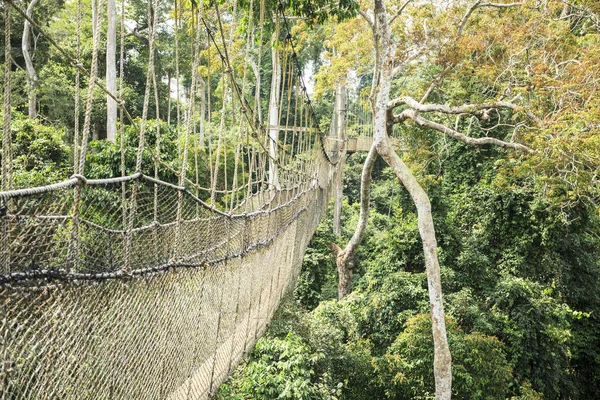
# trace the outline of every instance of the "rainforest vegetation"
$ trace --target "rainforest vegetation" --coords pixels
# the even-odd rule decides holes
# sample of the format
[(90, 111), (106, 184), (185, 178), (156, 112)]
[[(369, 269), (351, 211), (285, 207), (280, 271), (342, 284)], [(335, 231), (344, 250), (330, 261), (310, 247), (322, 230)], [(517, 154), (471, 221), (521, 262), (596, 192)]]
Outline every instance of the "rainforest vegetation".
[[(251, 81), (245, 89), (255, 101), (259, 121), (266, 120), (272, 105), (270, 84), (277, 81), (272, 65), (279, 45), (287, 39), (277, 9), (285, 9), (296, 46), (294, 56), (306, 78), (318, 122), (345, 143), (369, 130), (373, 137), (371, 151), (342, 152), (344, 159), (339, 210), (333, 204), (309, 245), (296, 286), (290, 290), (265, 334), (215, 395), (215, 399), (595, 399), (600, 382), (600, 34), (600, 4), (595, 0), (535, 0), (486, 2), (482, 0), (293, 0), (280, 2), (269, 0), (164, 0), (156, 10), (143, 0), (117, 1), (119, 19), (124, 9), (122, 36), (116, 41), (114, 20), (102, 20), (98, 76), (125, 103), (133, 121), (121, 118), (107, 94), (78, 74), (57, 44), (90, 68), (94, 51), (92, 18), (97, 0), (4, 0), (0, 3), (2, 40), (3, 122), (10, 120), (9, 134), (13, 158), (11, 187), (6, 186), (3, 166), (3, 189), (39, 186), (63, 181), (77, 171), (81, 125), (88, 120), (90, 145), (84, 155), (87, 180), (137, 173), (136, 157), (139, 135), (132, 121), (147, 123), (144, 173), (176, 184), (182, 178), (178, 171), (196, 171), (195, 186), (225, 189), (222, 194), (201, 193), (197, 196), (225, 211), (234, 201), (226, 195), (228, 178), (241, 186), (247, 177), (233, 165), (242, 139), (238, 131), (222, 129), (225, 120), (236, 116), (231, 87), (225, 85), (223, 55), (210, 50), (208, 33), (197, 34), (202, 43), (194, 57), (194, 44), (185, 40), (198, 25), (193, 16), (199, 6), (210, 24), (230, 33), (231, 68)], [(149, 50), (149, 17), (177, 16), (177, 25), (159, 24), (155, 52)], [(146, 101), (150, 52), (155, 56), (156, 93)], [(181, 156), (185, 141), (181, 126), (193, 126), (189, 156)], [(193, 118), (186, 114), (192, 87), (199, 111)], [(16, 4), (38, 23), (33, 27), (9, 4)], [(92, 101), (91, 115), (84, 115), (86, 100)], [(355, 119), (358, 110), (369, 116), (367, 121)], [(219, 5), (224, 12), (223, 21), (216, 19)], [(160, 141), (160, 153), (149, 152)]]

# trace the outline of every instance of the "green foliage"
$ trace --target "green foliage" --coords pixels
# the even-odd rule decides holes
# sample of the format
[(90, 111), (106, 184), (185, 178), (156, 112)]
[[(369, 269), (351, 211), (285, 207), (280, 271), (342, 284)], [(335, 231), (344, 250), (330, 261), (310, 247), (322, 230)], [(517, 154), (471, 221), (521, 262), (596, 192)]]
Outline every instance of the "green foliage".
[[(431, 177), (439, 171), (429, 165), (419, 171), (431, 195), (438, 238), (454, 376), (454, 397), (469, 399), (522, 399), (595, 398), (587, 382), (599, 382), (598, 328), (600, 240), (597, 235), (600, 224), (595, 208), (586, 203), (568, 201), (559, 190), (541, 194), (529, 180), (507, 182), (506, 170), (498, 168), (500, 153), (478, 152), (459, 144), (448, 147), (452, 157), (445, 159), (440, 178)], [(324, 300), (332, 297), (328, 291), (335, 283), (334, 267), (326, 248), (332, 237), (326, 224), (321, 225), (307, 253), (297, 294), (302, 292), (301, 304), (309, 310), (297, 310), (280, 316), (288, 322), (275, 322), (279, 339), (292, 330), (315, 353), (324, 355), (314, 366), (313, 383), (325, 375), (341, 386), (340, 399), (424, 399), (433, 397), (432, 344), (427, 285), (414, 206), (393, 175), (383, 165), (377, 164), (374, 175), (371, 216), (366, 237), (358, 252), (353, 292), (344, 301)], [(357, 184), (363, 156), (356, 153), (348, 161), (342, 232), (345, 238), (336, 238), (337, 243), (344, 243), (353, 232), (358, 212)]]
[[(44, 124), (39, 120), (31, 120), (15, 111), (12, 115), (12, 122), (11, 126), (13, 151), (14, 187), (28, 187), (56, 183), (67, 178), (72, 170), (71, 159), (71, 148), (65, 144), (65, 131)], [(4, 119), (0, 118), (0, 123)]]
[(334, 257), (329, 250), (329, 243), (335, 241), (335, 237), (329, 224), (320, 224), (308, 247), (303, 259), (302, 270), (295, 288), (294, 296), (301, 305), (308, 310), (314, 309), (321, 301), (328, 299), (337, 297), (337, 288), (335, 284), (337, 277)]
[(18, 155), (14, 160), (16, 165), (26, 170), (31, 170), (47, 164), (57, 168), (64, 168), (68, 163), (70, 156), (69, 149), (64, 142), (64, 131), (55, 129), (49, 126), (43, 125), (38, 121), (21, 118), (12, 121), (12, 127), (14, 134), (13, 152)]
[[(447, 320), (448, 339), (452, 352), (453, 386), (453, 399), (506, 399), (512, 378), (511, 369), (503, 352), (503, 345), (498, 339), (477, 333), (466, 334), (454, 321)], [(430, 315), (425, 314), (409, 319), (406, 323), (406, 327), (389, 348), (387, 353), (378, 361), (379, 383), (385, 388), (386, 398), (393, 399), (433, 399), (435, 391), (432, 368), (433, 362), (433, 345)]]
[(326, 376), (316, 382), (312, 381), (315, 374), (315, 366), (322, 356), (313, 352), (297, 335), (290, 333), (284, 339), (274, 338), (261, 338), (257, 343), (245, 369), (243, 375), (228, 385), (223, 385), (216, 399), (261, 399), (265, 400), (278, 399), (298, 399), (302, 400), (319, 399), (328, 399), (333, 400), (338, 398), (339, 389), (330, 387), (330, 383)]
[(331, 18), (337, 18), (339, 21), (353, 17), (357, 14), (359, 6), (358, 2), (354, 0), (341, 0), (334, 2), (327, 0), (308, 1), (306, 0), (290, 0), (289, 5), (295, 15), (300, 15), (306, 17), (309, 22), (314, 23), (322, 23)]

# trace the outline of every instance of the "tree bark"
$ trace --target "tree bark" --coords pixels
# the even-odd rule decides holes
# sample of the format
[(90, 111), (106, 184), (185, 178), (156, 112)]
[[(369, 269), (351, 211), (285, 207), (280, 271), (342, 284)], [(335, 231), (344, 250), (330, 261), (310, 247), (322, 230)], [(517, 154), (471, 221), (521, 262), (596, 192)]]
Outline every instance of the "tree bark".
[[(116, 96), (117, 91), (116, 72), (116, 49), (117, 45), (116, 32), (116, 9), (115, 0), (107, 0), (107, 36), (106, 65), (106, 89), (111, 93)], [(108, 141), (115, 142), (117, 127), (117, 103), (111, 96), (107, 95), (107, 123), (106, 128)]]
[(440, 270), (437, 252), (437, 244), (430, 203), (428, 196), (410, 170), (392, 148), (387, 135), (393, 127), (393, 115), (388, 106), (393, 76), (396, 47), (391, 35), (391, 30), (388, 24), (384, 0), (375, 0), (375, 18), (381, 44), (381, 69), (379, 87), (377, 95), (374, 128), (374, 144), (378, 152), (399, 178), (411, 196), (417, 209), (419, 231), (422, 240), (428, 284), (431, 312), (434, 349), (434, 371), (436, 394), (436, 400), (446, 400), (451, 398), (452, 373), (451, 368), (451, 357), (447, 337), (443, 304)]
[(273, 33), (272, 60), (273, 68), (271, 84), (268, 121), (269, 119), (269, 174), (268, 179), (270, 189), (274, 189), (279, 190), (280, 188), (278, 173), (277, 158), (277, 148), (279, 136), (279, 108), (281, 77), (281, 66), (279, 56), (278, 46), (276, 43), (277, 38), (276, 33)]
[[(28, 75), (27, 82), (28, 80), (28, 115), (30, 119), (35, 119), (37, 116), (37, 101), (38, 79), (37, 73), (33, 65), (32, 58), (30, 53), (31, 49), (31, 26), (28, 20), (25, 18), (22, 40), (22, 51), (25, 62)], [(32, 0), (29, 4), (25, 14), (29, 17), (32, 18), (34, 8), (39, 2), (39, 0)]]
[(451, 356), (448, 343), (445, 322), (445, 314), (443, 305), (440, 269), (437, 252), (437, 245), (430, 201), (427, 194), (420, 185), (410, 170), (392, 148), (389, 140), (386, 136), (378, 145), (379, 154), (393, 170), (411, 196), (417, 209), (418, 223), (419, 230), (422, 241), (427, 275), (432, 324), (434, 348), (434, 372), (436, 391), (436, 399), (441, 400), (450, 399), (452, 378), (451, 365)]
[(340, 300), (350, 293), (352, 288), (352, 272), (354, 265), (354, 256), (365, 234), (367, 225), (370, 207), (370, 186), (372, 178), (372, 172), (377, 156), (377, 151), (375, 143), (371, 148), (363, 165), (361, 177), (361, 192), (359, 220), (354, 233), (352, 237), (344, 249), (340, 251), (340, 247), (332, 243), (330, 247), (336, 258), (336, 264), (338, 271), (338, 299)]
[(170, 126), (171, 120), (171, 73), (171, 69), (170, 68), (167, 72), (167, 91), (168, 95), (167, 102), (167, 125)]
[(206, 94), (206, 88), (207, 82), (199, 75), (200, 99), (201, 106), (200, 113), (200, 119), (199, 136), (200, 148), (205, 148), (205, 121), (207, 117), (206, 114), (207, 103)]
[(349, 259), (347, 261), (340, 257), (344, 251), (336, 244), (332, 242), (330, 244), (330, 250), (334, 255), (336, 259), (336, 264), (338, 272), (338, 300), (341, 300), (347, 295), (351, 292), (352, 286), (353, 267), (354, 265), (353, 260)]
[(92, 131), (92, 140), (95, 141), (99, 140), (100, 136), (100, 127), (96, 124), (95, 124)]
[(335, 119), (338, 143), (337, 141), (339, 156), (339, 163), (336, 175), (335, 190), (335, 202), (334, 209), (333, 230), (336, 235), (341, 235), (341, 217), (343, 194), (343, 172), (345, 161), (345, 155), (346, 151), (345, 144), (345, 102), (345, 86), (339, 83), (336, 90), (335, 113), (337, 114)]

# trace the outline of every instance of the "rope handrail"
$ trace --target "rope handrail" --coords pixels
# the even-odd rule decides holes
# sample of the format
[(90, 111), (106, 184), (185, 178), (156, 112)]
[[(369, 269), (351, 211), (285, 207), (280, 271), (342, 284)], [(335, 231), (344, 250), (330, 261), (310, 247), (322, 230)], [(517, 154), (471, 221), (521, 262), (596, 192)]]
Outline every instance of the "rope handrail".
[[(16, 189), (7, 182), (11, 158), (3, 136), (3, 186), (0, 195), (0, 365), (0, 391), (16, 398), (41, 398), (51, 393), (53, 397), (70, 400), (93, 398), (136, 398), (207, 399), (264, 332), (282, 297), (292, 289), (299, 276), (305, 249), (326, 209), (331, 193), (330, 181), (335, 166), (328, 138), (314, 124), (316, 117), (300, 90), (301, 80), (293, 72), (300, 66), (285, 47), (282, 74), (272, 93), (280, 93), (277, 129), (261, 122), (261, 72), (238, 83), (234, 71), (244, 62), (244, 71), (254, 48), (260, 53), (269, 46), (262, 36), (267, 1), (260, 0), (260, 38), (253, 36), (253, 27), (246, 32), (246, 59), (235, 48), (237, 17), (246, 12), (233, 1), (215, 5), (216, 16), (203, 13), (204, 2), (191, 10), (176, 0), (174, 15), (156, 0), (147, 1), (147, 73), (136, 93), (143, 98), (141, 119), (122, 102), (127, 69), (125, 1), (121, 1), (121, 46), (118, 93), (110, 93), (102, 79), (94, 76), (105, 33), (100, 29), (105, 0), (95, 0), (92, 71), (83, 65), (81, 47), (86, 41), (81, 0), (64, 5), (77, 8), (77, 54), (48, 34), (51, 30), (24, 13), (18, 0), (4, 0), (5, 34), (10, 37), (10, 19), (25, 20), (74, 68), (74, 80), (88, 88), (83, 128), (79, 129), (79, 90), (76, 96), (72, 175), (56, 183)], [(120, 165), (114, 177), (99, 178), (93, 165), (83, 166), (97, 160), (86, 154), (90, 131), (92, 88), (116, 101), (120, 114)], [(175, 24), (175, 66), (177, 87), (177, 126), (171, 125), (171, 90), (160, 93), (164, 76), (153, 68), (155, 57), (163, 56), (161, 21), (165, 17)], [(258, 95), (252, 108), (246, 94), (253, 89)], [(179, 64), (179, 55), (189, 52), (191, 62)], [(278, 168), (278, 184), (271, 181), (271, 169)], [(9, 108), (3, 131), (11, 131)], [(113, 147), (108, 148), (111, 160), (119, 158)], [(167, 102), (167, 130), (164, 124), (164, 102)], [(213, 31), (207, 27), (218, 18), (218, 27)], [(138, 139), (134, 159), (131, 142)], [(221, 20), (221, 6), (226, 14), (233, 17)], [(206, 65), (208, 77), (198, 68)]]
[[(207, 210), (213, 212), (229, 217), (246, 216), (266, 213), (277, 210), (277, 207), (264, 212), (260, 211), (249, 213), (232, 214), (226, 213), (207, 203), (194, 195), (188, 188), (175, 185), (138, 172), (128, 176), (102, 179), (87, 179), (82, 176), (73, 177), (68, 180), (54, 184), (30, 188), (15, 189), (8, 191), (0, 192), (0, 199), (7, 200), (12, 198), (16, 198), (52, 192), (67, 188), (71, 188), (83, 183), (86, 186), (103, 186), (110, 185), (137, 180), (144, 180), (150, 183), (159, 185), (179, 191), (184, 192)], [(288, 189), (296, 189), (303, 184), (299, 184)]]
[[(174, 262), (149, 268), (137, 269), (129, 271), (118, 270), (109, 272), (91, 273), (80, 273), (62, 269), (43, 269), (18, 272), (14, 272), (7, 274), (0, 274), (0, 286), (23, 281), (49, 280), (70, 281), (98, 281), (114, 279), (130, 278), (134, 276), (143, 276), (165, 272), (174, 268), (198, 268), (199, 263)], [(308, 207), (304, 206), (295, 212), (291, 220), (277, 230), (275, 234), (263, 239), (251, 243), (242, 251), (224, 256), (213, 260), (208, 260), (199, 264), (205, 268), (225, 261), (241, 257), (258, 248), (267, 246), (271, 243), (289, 227), (302, 213), (306, 212)], [(237, 215), (238, 217), (251, 218), (257, 215), (264, 214), (264, 212), (258, 211), (253, 213)], [(202, 253), (208, 253), (215, 250), (217, 247), (203, 250)], [(149, 227), (160, 226), (165, 227), (167, 224), (154, 223)], [(316, 188), (312, 188), (301, 195), (305, 195)], [(280, 206), (280, 208), (288, 206), (293, 202)], [(126, 231), (113, 231), (116, 233), (123, 233)], [(187, 257), (194, 258), (194, 255)], [(229, 215), (223, 215), (225, 218)]]

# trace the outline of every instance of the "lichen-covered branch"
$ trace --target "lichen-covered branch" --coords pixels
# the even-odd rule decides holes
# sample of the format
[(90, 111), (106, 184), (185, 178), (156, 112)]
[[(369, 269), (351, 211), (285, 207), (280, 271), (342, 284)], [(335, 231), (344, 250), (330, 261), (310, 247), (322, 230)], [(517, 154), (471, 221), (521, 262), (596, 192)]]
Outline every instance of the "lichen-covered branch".
[(472, 146), (491, 145), (518, 150), (531, 154), (535, 152), (534, 150), (522, 144), (518, 143), (502, 141), (502, 140), (490, 137), (475, 138), (467, 136), (454, 129), (427, 119), (421, 116), (414, 110), (409, 109), (402, 112), (402, 113), (394, 117), (393, 122), (399, 122), (407, 119), (411, 119), (421, 126), (427, 127), (433, 129), (453, 138), (461, 141)]

